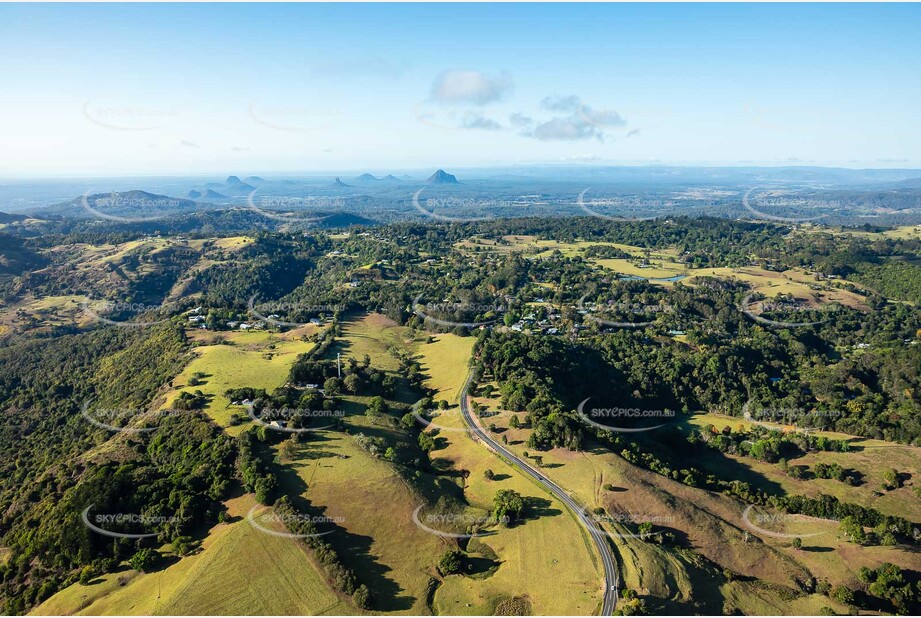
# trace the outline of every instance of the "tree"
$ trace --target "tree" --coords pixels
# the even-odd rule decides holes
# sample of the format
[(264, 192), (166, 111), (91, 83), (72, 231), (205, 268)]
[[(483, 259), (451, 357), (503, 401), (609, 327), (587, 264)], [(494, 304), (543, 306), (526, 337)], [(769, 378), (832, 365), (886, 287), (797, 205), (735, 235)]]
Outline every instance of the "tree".
[(263, 505), (272, 505), (274, 502), (274, 495), (277, 485), (274, 475), (268, 474), (258, 478), (255, 483), (255, 495), (256, 501)]
[(506, 526), (521, 517), (524, 511), (524, 501), (521, 495), (515, 490), (504, 489), (497, 492), (494, 498), (494, 509), (493, 514), (496, 520)]
[(517, 415), (512, 415), (509, 422), (509, 426), (512, 428), (516, 429), (520, 427), (520, 422)]
[(362, 609), (367, 609), (370, 607), (371, 597), (370, 591), (365, 584), (361, 584), (354, 592), (352, 598), (356, 606)]
[(79, 577), (79, 583), (82, 585), (88, 585), (92, 580), (95, 575), (95, 572), (92, 566), (88, 565), (81, 570)]
[(427, 453), (435, 449), (436, 444), (433, 438), (429, 435), (421, 431), (418, 438), (418, 442), (421, 449)]
[(385, 414), (389, 412), (389, 407), (383, 397), (375, 396), (370, 401), (366, 411), (366, 416), (375, 416)]
[(347, 391), (353, 394), (357, 394), (361, 387), (361, 380), (357, 373), (350, 373), (344, 378), (343, 385)]
[(898, 472), (894, 469), (890, 468), (885, 471), (883, 476), (884, 480), (884, 487), (888, 490), (895, 489), (899, 487), (899, 476)]
[(854, 594), (852, 590), (842, 585), (838, 585), (833, 588), (831, 592), (831, 597), (843, 604), (850, 605), (854, 604)]
[(867, 542), (867, 536), (862, 525), (852, 516), (846, 516), (841, 521), (840, 527), (841, 531), (851, 542), (862, 545)]
[(802, 543), (801, 538), (797, 537), (792, 540), (792, 547), (795, 549), (799, 549), (802, 547)]
[(444, 553), (439, 562), (438, 568), (442, 575), (448, 575), (461, 572), (462, 567), (463, 565), (464, 555), (460, 550), (452, 549)]
[(495, 475), (491, 469), (487, 469), (484, 473), (484, 477), (488, 480), (493, 480)]
[(148, 572), (159, 557), (156, 551), (149, 548), (142, 548), (129, 558), (129, 565), (132, 569), (143, 572)]
[(324, 382), (324, 392), (328, 395), (336, 395), (340, 393), (341, 389), (341, 385), (342, 381), (336, 377), (329, 377)]

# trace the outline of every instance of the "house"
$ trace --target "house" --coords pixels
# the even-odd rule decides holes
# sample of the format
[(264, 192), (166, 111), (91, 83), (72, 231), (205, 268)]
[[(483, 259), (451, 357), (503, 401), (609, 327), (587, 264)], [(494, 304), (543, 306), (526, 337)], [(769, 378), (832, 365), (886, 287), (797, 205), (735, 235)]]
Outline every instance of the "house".
[(685, 331), (677, 330), (670, 330), (669, 329), (668, 334), (672, 336), (681, 336), (686, 334), (686, 332)]
[(321, 325), (323, 321), (318, 318), (311, 318), (310, 321), (311, 324), (316, 325)]
[(253, 401), (249, 399), (245, 399), (240, 402), (240, 405), (247, 406), (248, 406), (252, 405)]
[(555, 328), (549, 328), (546, 332), (550, 335), (555, 335), (559, 334), (559, 329)]
[(312, 390), (318, 389), (320, 385), (316, 384), (306, 384), (305, 383), (304, 388)]
[(229, 321), (226, 323), (227, 327), (232, 329), (237, 327), (240, 323), (237, 321)]
[(241, 323), (239, 326), (239, 330), (245, 330), (243, 331), (249, 330), (253, 328), (251, 324), (245, 323)]
[(273, 420), (268, 424), (272, 427), (279, 428), (284, 428), (284, 424), (281, 422)]
[(516, 323), (510, 327), (512, 331), (518, 332), (522, 332), (523, 326), (524, 325), (520, 323)]

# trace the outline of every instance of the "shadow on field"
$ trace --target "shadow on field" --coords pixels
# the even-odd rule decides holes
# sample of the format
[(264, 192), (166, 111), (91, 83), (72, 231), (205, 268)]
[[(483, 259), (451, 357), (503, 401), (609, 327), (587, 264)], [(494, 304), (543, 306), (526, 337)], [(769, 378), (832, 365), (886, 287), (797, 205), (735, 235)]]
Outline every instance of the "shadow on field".
[[(323, 537), (336, 551), (341, 562), (355, 573), (359, 583), (367, 585), (372, 594), (372, 606), (374, 610), (385, 611), (404, 611), (410, 609), (415, 601), (414, 597), (399, 594), (402, 590), (396, 582), (386, 576), (391, 567), (379, 563), (371, 551), (374, 538), (350, 533), (344, 528), (331, 521), (323, 524), (328, 529), (332, 528), (333, 532)], [(296, 510), (302, 513), (321, 514), (325, 512), (326, 508), (312, 505), (303, 495), (307, 490), (307, 485), (290, 465), (273, 464), (281, 495), (286, 495)]]

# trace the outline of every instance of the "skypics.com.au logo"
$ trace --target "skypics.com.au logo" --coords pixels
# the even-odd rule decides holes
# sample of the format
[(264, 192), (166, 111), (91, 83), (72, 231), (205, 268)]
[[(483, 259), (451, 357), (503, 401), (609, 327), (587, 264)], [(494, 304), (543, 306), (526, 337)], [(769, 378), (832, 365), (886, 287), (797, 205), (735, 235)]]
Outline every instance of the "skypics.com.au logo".
[[(301, 327), (311, 323), (321, 325), (323, 316), (328, 317), (345, 310), (345, 306), (336, 304), (313, 304), (297, 301), (262, 301), (257, 303), (258, 294), (254, 294), (248, 301), (248, 310), (250, 315), (264, 322), (278, 327), (295, 328)], [(305, 321), (283, 320), (282, 316), (305, 316)]]
[[(649, 425), (648, 423), (664, 419), (671, 420), (675, 419), (675, 412), (668, 409), (647, 409), (635, 407), (594, 407), (586, 409), (586, 403), (592, 398), (590, 397), (582, 401), (577, 408), (577, 415), (586, 423), (598, 429), (611, 432), (626, 433), (635, 433), (649, 431), (663, 427), (669, 424), (668, 422)], [(639, 425), (632, 425), (638, 421)]]
[(106, 513), (90, 514), (95, 505), (91, 504), (84, 509), (81, 514), (81, 519), (84, 525), (92, 531), (101, 535), (113, 538), (136, 539), (155, 538), (161, 533), (157, 531), (131, 532), (128, 530), (150, 530), (172, 523), (178, 522), (180, 518), (130, 513)]
[[(606, 513), (595, 512), (585, 514), (591, 520), (598, 524), (606, 524), (599, 527), (602, 533), (612, 538), (623, 539), (644, 539), (661, 534), (663, 530), (656, 530), (655, 527), (674, 523), (677, 519), (671, 515), (624, 513)], [(623, 533), (613, 532), (607, 528), (616, 525), (628, 528), (635, 528), (637, 532), (627, 532)]]
[(338, 113), (331, 109), (323, 109), (298, 105), (299, 106), (283, 105), (264, 105), (252, 100), (247, 107), (247, 111), (252, 121), (261, 126), (280, 132), (301, 133), (315, 131), (326, 128)]
[(143, 132), (156, 130), (178, 117), (177, 113), (171, 110), (132, 105), (97, 104), (87, 99), (82, 106), (82, 113), (85, 119), (95, 125), (112, 131), (129, 132)]
[(286, 223), (317, 224), (333, 216), (332, 214), (316, 215), (311, 213), (333, 210), (340, 211), (346, 206), (346, 199), (339, 197), (313, 196), (284, 196), (266, 195), (256, 198), (256, 194), (259, 190), (255, 189), (248, 195), (246, 203), (249, 209), (267, 218)]
[[(423, 513), (424, 504), (416, 508), (412, 514), (412, 521), (417, 527), (430, 534), (451, 539), (467, 539), (494, 535), (495, 531), (482, 529), (492, 523), (502, 523), (506, 524), (510, 521), (508, 517), (501, 518), (499, 522), (489, 517), (477, 517), (465, 512), (433, 512)], [(456, 532), (456, 530), (464, 530), (464, 532)]]
[(814, 314), (819, 312), (832, 313), (839, 309), (836, 304), (823, 305), (817, 308), (808, 306), (798, 302), (769, 300), (751, 301), (758, 293), (752, 292), (745, 296), (738, 307), (744, 314), (757, 323), (773, 328), (793, 328), (813, 326), (819, 325), (830, 320), (832, 316), (820, 320), (802, 321), (794, 321), (776, 320), (764, 317), (765, 312), (770, 315), (777, 313), (781, 314), (800, 313)]
[(784, 196), (771, 198), (763, 205), (759, 203), (760, 209), (751, 204), (751, 194), (759, 188), (754, 187), (745, 192), (742, 198), (742, 205), (759, 219), (787, 223), (800, 223), (814, 221), (827, 217), (827, 213), (811, 217), (789, 217), (774, 215), (764, 212), (760, 208), (767, 206), (772, 207), (798, 210), (803, 209), (814, 209), (818, 207), (831, 208), (840, 207), (840, 203), (811, 200), (800, 198)]
[[(584, 313), (585, 320), (594, 322), (604, 326), (619, 328), (641, 328), (654, 324), (656, 315), (676, 313), (676, 308), (672, 305), (664, 303), (656, 304), (647, 304), (627, 301), (623, 302), (611, 302), (599, 304), (585, 301), (587, 294), (579, 298), (578, 307), (579, 311)], [(609, 316), (613, 314), (636, 317), (642, 316), (650, 319), (633, 321), (625, 320), (621, 321), (613, 320), (608, 317), (599, 317), (600, 315)]]
[(620, 210), (648, 210), (658, 208), (675, 206), (672, 202), (657, 200), (644, 201), (634, 197), (627, 197), (617, 196), (586, 201), (585, 195), (591, 188), (586, 188), (578, 194), (576, 205), (584, 212), (594, 217), (619, 222), (643, 221), (652, 220), (662, 215), (639, 217), (623, 214), (612, 215), (600, 212), (599, 208), (609, 209), (614, 208)]
[[(167, 301), (158, 305), (128, 301), (96, 300), (90, 300), (83, 303), (83, 313), (95, 321), (114, 326), (134, 328), (139, 328), (151, 326), (165, 322), (170, 319), (169, 315), (174, 313), (180, 308), (177, 303)], [(166, 315), (152, 320), (156, 315)]]
[[(255, 504), (247, 513), (246, 518), (248, 523), (255, 529), (262, 533), (272, 536), (284, 538), (299, 539), (324, 536), (335, 531), (331, 529), (321, 531), (317, 529), (345, 523), (345, 518), (341, 516), (331, 517), (323, 515), (313, 515), (294, 512), (280, 512), (274, 511), (257, 515), (256, 511), (264, 507)], [(299, 530), (310, 529), (310, 532), (293, 532), (277, 529), (282, 527), (288, 530)]]
[[(414, 300), (412, 306), (412, 312), (424, 320), (448, 328), (460, 327), (475, 328), (496, 323), (500, 318), (498, 314), (506, 309), (501, 303), (485, 303), (444, 301), (433, 303), (427, 303), (423, 301), (423, 295), (419, 294)], [(462, 320), (464, 316), (470, 316), (474, 319), (470, 321)]]
[[(168, 409), (152, 410), (146, 410), (135, 408), (91, 408), (92, 402), (87, 400), (81, 408), (81, 414), (86, 421), (95, 426), (109, 431), (122, 433), (137, 434), (149, 433), (157, 430), (159, 421), (169, 417), (188, 417), (189, 411)], [(136, 423), (146, 423), (142, 426), (136, 426)], [(146, 424), (148, 422), (154, 423), (152, 425)]]
[[(161, 220), (176, 212), (183, 202), (175, 198), (140, 192), (97, 194), (91, 194), (91, 189), (86, 191), (82, 197), (81, 202), (84, 209), (95, 217), (101, 219), (125, 223), (141, 223)], [(119, 213), (147, 213), (152, 212), (157, 214), (141, 216), (118, 214)]]
[[(257, 412), (251, 404), (247, 409), (247, 415), (255, 424), (276, 431), (295, 434), (321, 431), (336, 427), (346, 415), (345, 410), (313, 410), (290, 408), (262, 408)], [(303, 426), (303, 424), (321, 423), (319, 426)]]
[(789, 539), (814, 537), (825, 533), (825, 531), (816, 531), (812, 528), (800, 533), (780, 532), (776, 528), (785, 529), (789, 526), (801, 526), (805, 523), (809, 524), (834, 523), (834, 520), (823, 519), (802, 515), (783, 513), (769, 513), (762, 510), (756, 510), (756, 505), (750, 505), (743, 511), (742, 519), (745, 526), (758, 534), (772, 537)]
[[(520, 207), (522, 204), (505, 200), (499, 200), (492, 198), (486, 198), (447, 196), (428, 197), (424, 201), (424, 207), (420, 198), (425, 188), (417, 190), (412, 199), (412, 204), (416, 210), (427, 217), (440, 221), (451, 222), (473, 222), (489, 220), (499, 217), (505, 211), (514, 206)], [(442, 214), (442, 212), (465, 213), (471, 214), (462, 216)], [(486, 213), (476, 215), (473, 213)]]
[(743, 418), (757, 424), (763, 424), (768, 423), (797, 426), (805, 422), (806, 426), (821, 429), (830, 425), (834, 425), (834, 421), (844, 417), (844, 411), (838, 410), (809, 409), (789, 406), (774, 407), (764, 406), (749, 400), (742, 407)]

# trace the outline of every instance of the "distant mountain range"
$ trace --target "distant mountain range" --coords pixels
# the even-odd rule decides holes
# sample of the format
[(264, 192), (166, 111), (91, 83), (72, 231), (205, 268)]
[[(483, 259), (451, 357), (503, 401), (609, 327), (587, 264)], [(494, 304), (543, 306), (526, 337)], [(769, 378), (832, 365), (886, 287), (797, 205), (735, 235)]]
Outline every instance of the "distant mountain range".
[(35, 210), (37, 214), (44, 216), (61, 216), (80, 219), (107, 217), (145, 219), (219, 208), (213, 204), (186, 199), (151, 193), (139, 190), (121, 192), (99, 193), (78, 197), (71, 200)]
[(188, 194), (188, 198), (196, 200), (222, 200), (229, 199), (225, 195), (218, 193), (210, 188), (202, 192), (197, 190), (191, 190)]
[(400, 179), (390, 174), (381, 178), (378, 178), (369, 173), (364, 173), (354, 179), (354, 182), (361, 184), (382, 183), (398, 183), (402, 182)]
[(240, 195), (246, 193), (250, 193), (258, 188), (243, 181), (238, 176), (232, 175), (226, 179), (224, 183), (208, 183), (204, 186), (207, 188), (214, 189), (226, 194), (233, 194)]

